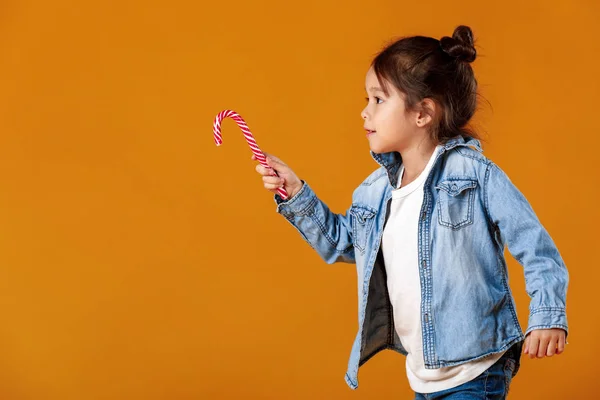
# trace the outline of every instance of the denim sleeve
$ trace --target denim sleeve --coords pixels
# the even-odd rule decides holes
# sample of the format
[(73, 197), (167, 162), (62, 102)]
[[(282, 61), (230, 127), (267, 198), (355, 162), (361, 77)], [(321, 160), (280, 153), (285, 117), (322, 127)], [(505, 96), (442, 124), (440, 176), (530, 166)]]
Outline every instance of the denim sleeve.
[(355, 256), (352, 235), (351, 218), (348, 212), (344, 214), (337, 214), (330, 211), (327, 205), (320, 200), (306, 182), (302, 181), (303, 185), (300, 191), (291, 198), (284, 201), (279, 195), (275, 194), (275, 201), (277, 205), (277, 212), (285, 217), (290, 224), (295, 227), (304, 239), (329, 265), (336, 262), (355, 263)]
[(568, 272), (561, 256), (550, 235), (542, 225), (528, 201), (499, 167), (492, 163), (487, 167), (484, 187), (486, 207), (490, 218), (493, 223), (499, 229), (503, 244), (507, 244), (509, 252), (523, 267), (527, 292), (531, 299), (529, 309), (530, 313), (526, 334), (536, 329), (562, 328), (568, 333), (568, 327), (566, 315), (566, 295), (569, 278)]

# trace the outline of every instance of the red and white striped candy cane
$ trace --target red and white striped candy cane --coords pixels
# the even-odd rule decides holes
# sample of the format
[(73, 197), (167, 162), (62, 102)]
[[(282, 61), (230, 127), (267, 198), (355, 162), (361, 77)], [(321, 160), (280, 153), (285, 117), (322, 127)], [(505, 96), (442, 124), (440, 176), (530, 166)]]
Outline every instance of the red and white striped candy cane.
[[(248, 144), (259, 163), (265, 167), (271, 169), (271, 167), (267, 164), (265, 155), (258, 146), (244, 119), (237, 113), (231, 110), (224, 110), (218, 114), (215, 118), (213, 125), (214, 140), (217, 146), (222, 145), (221, 127), (221, 123), (224, 118), (230, 117), (238, 124), (244, 135)], [(278, 188), (277, 193), (285, 200), (289, 196), (284, 188)]]

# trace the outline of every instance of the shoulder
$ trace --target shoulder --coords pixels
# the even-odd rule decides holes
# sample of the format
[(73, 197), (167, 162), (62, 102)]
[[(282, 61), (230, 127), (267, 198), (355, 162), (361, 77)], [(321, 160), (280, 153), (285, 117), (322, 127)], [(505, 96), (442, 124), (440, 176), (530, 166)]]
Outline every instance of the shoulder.
[(454, 163), (462, 164), (470, 166), (474, 171), (483, 172), (487, 176), (490, 174), (506, 175), (505, 171), (493, 160), (484, 155), (483, 152), (473, 148), (465, 146), (462, 146), (451, 150), (446, 157)]
[(441, 175), (442, 178), (464, 178), (475, 179), (483, 183), (486, 175), (491, 168), (495, 167), (495, 164), (479, 150), (468, 146), (459, 146), (448, 150), (443, 154), (442, 167), (443, 172)]
[(369, 174), (355, 189), (353, 193), (353, 200), (362, 200), (376, 196), (380, 192), (385, 189), (388, 179), (388, 174), (386, 168), (381, 166)]
[(379, 167), (368, 175), (362, 182), (357, 189), (359, 189), (362, 187), (367, 186), (371, 186), (379, 181), (383, 179), (386, 179), (387, 175), (387, 170), (383, 167)]
[(469, 163), (475, 166), (489, 166), (493, 162), (483, 154), (483, 152), (469, 146), (461, 146), (453, 149), (447, 152), (447, 157), (450, 158), (460, 159), (463, 163)]

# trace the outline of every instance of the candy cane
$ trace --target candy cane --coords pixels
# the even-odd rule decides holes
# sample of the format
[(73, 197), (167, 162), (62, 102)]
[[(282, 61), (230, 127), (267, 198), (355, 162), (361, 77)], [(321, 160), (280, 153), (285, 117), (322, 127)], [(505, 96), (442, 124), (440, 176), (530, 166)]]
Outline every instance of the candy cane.
[[(221, 127), (221, 123), (224, 118), (230, 117), (238, 124), (244, 135), (248, 144), (259, 163), (265, 167), (271, 169), (271, 167), (267, 164), (265, 155), (258, 146), (244, 119), (237, 113), (231, 110), (224, 110), (218, 114), (215, 118), (213, 125), (214, 140), (217, 146), (222, 145)], [(285, 200), (289, 196), (284, 188), (278, 188), (277, 193)]]

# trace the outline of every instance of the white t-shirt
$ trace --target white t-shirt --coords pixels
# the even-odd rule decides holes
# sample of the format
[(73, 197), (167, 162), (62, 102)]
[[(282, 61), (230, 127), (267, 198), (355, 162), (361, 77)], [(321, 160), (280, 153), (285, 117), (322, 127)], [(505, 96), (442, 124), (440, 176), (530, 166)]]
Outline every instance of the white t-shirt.
[[(389, 218), (385, 227), (382, 240), (382, 248), (387, 274), (387, 283), (394, 316), (395, 328), (403, 346), (408, 353), (406, 360), (406, 369), (408, 380), (412, 390), (419, 393), (431, 393), (456, 387), (473, 379), (490, 367), (501, 357), (502, 353), (452, 367), (444, 367), (437, 369), (426, 369), (424, 363), (421, 318), (421, 291), (418, 260), (418, 224), (424, 193), (424, 183), (433, 165), (435, 158), (442, 146), (437, 146), (427, 165), (418, 177), (407, 185), (393, 191)], [(401, 183), (404, 170), (401, 166), (399, 178)]]

